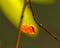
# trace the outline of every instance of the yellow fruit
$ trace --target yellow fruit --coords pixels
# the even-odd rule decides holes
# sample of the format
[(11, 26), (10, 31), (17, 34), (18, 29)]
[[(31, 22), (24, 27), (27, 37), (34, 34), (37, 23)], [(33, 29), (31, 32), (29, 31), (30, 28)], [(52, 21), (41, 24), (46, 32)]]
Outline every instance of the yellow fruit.
[[(22, 9), (24, 4), (24, 0), (1, 0), (2, 8), (3, 13), (5, 14), (6, 18), (8, 18), (8, 19), (14, 26), (18, 28), (21, 15)], [(29, 7), (27, 6), (26, 6), (24, 14), (23, 22), (22, 23), (22, 27), (25, 23), (25, 25), (33, 26), (32, 25), (36, 27), (36, 30), (34, 34), (32, 34), (29, 32), (27, 32), (27, 35), (34, 36), (36, 36), (38, 32), (38, 26), (34, 20), (32, 14), (32, 13)]]

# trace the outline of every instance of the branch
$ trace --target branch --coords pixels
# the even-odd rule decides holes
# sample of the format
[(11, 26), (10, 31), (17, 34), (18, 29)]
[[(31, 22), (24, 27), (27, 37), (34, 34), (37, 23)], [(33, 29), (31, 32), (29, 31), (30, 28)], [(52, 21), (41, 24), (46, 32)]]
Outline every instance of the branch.
[(18, 30), (18, 32), (16, 44), (16, 48), (20, 47), (19, 46), (20, 40), (21, 36), (20, 38), (21, 34), (20, 36), (21, 29), (22, 21), (24, 16), (23, 16), (26, 5), (26, 0), (24, 0), (24, 6), (23, 7), (21, 16), (19, 25)]
[(33, 17), (36, 23), (45, 31), (56, 40), (59, 41), (60, 41), (60, 38), (56, 36), (56, 35), (51, 32), (48, 31), (45, 27), (38, 23), (39, 22), (35, 19), (33, 10), (31, 5), (31, 1), (29, 0), (29, 4), (32, 12)]

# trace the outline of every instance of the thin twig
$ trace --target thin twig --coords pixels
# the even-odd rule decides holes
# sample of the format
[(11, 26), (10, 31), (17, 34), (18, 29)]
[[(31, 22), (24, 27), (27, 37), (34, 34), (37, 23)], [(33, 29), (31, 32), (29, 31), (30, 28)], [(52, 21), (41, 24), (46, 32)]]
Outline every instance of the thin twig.
[(21, 16), (19, 25), (18, 30), (18, 32), (16, 44), (16, 48), (19, 48), (20, 39), (21, 37), (19, 36), (21, 36), (20, 32), (21, 34), (21, 27), (23, 18), (24, 14), (23, 16), (26, 5), (26, 0), (24, 0), (24, 6), (23, 7)]
[(33, 10), (31, 5), (31, 1), (29, 0), (29, 3), (32, 14), (34, 19), (39, 26), (51, 36), (58, 41), (60, 41), (60, 38), (56, 36), (56, 35), (51, 32), (48, 31), (45, 27), (38, 23), (39, 22), (35, 19)]

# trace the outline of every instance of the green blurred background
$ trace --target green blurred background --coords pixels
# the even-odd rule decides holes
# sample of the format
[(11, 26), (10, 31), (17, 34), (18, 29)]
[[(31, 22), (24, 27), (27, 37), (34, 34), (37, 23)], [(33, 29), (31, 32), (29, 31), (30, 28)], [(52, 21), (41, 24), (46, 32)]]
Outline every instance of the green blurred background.
[[(32, 5), (35, 15), (35, 17), (39, 23), (41, 23), (46, 27), (47, 27), (48, 30), (54, 33), (58, 36), (60, 37), (60, 1), (57, 2), (53, 4), (45, 4), (47, 5), (43, 4), (44, 5), (40, 4), (36, 4), (32, 3)], [(59, 42), (54, 39), (47, 33), (42, 29), (40, 27), (40, 31), (38, 36), (36, 37), (38, 38), (33, 39), (30, 37), (29, 37), (26, 35), (22, 33), (21, 34), (20, 43), (19, 48), (60, 48), (60, 42)], [(15, 48), (16, 41), (17, 35), (17, 28), (16, 28), (7, 20), (1, 10), (0, 12), (0, 48)]]

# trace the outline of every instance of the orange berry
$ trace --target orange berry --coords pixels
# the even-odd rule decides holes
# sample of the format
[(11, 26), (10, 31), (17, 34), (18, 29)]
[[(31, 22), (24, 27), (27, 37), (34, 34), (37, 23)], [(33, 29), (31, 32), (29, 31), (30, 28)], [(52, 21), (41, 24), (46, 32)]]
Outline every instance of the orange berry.
[(28, 33), (28, 25), (22, 25), (21, 30), (26, 33), (27, 31)]
[(34, 34), (36, 31), (36, 27), (32, 25), (31, 26), (27, 25), (22, 25), (21, 30), (25, 33)]

